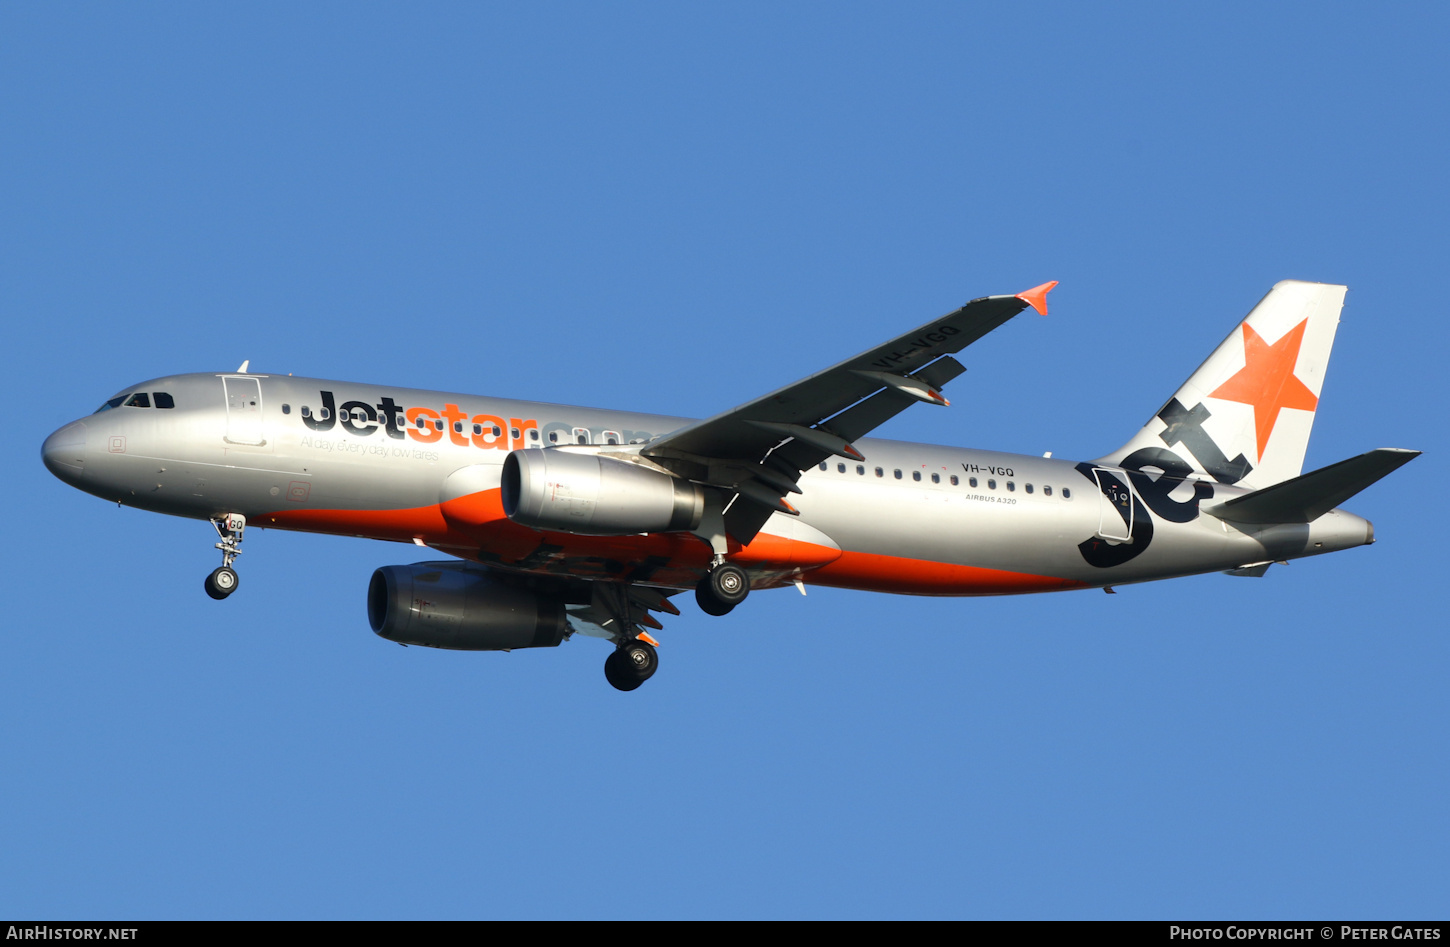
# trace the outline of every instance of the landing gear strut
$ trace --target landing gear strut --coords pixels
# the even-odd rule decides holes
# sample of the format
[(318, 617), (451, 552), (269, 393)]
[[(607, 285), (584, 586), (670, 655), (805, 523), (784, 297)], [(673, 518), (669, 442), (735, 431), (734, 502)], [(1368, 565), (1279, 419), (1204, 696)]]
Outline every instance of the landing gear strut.
[(744, 601), (750, 590), (749, 578), (743, 569), (731, 563), (719, 563), (706, 573), (696, 588), (696, 600), (703, 612), (715, 616), (723, 616)]
[(611, 685), (620, 691), (631, 691), (637, 688), (652, 676), (658, 668), (658, 658), (656, 650), (649, 643), (636, 639), (630, 639), (621, 644), (605, 661), (604, 670), (606, 678)]
[(246, 520), (242, 514), (230, 513), (222, 517), (213, 518), (211, 522), (216, 530), (221, 541), (214, 546), (223, 553), (223, 564), (207, 576), (204, 585), (205, 591), (212, 599), (223, 600), (235, 591), (239, 584), (239, 576), (232, 566), (234, 559), (241, 554), (240, 546), (243, 536)]

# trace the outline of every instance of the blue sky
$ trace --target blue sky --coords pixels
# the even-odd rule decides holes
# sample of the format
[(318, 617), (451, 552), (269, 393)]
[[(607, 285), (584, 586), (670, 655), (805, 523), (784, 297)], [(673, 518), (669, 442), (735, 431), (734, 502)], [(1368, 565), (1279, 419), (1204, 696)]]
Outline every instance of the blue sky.
[[(1443, 471), (1444, 423), (1447, 14), (1435, 5), (793, 4), (268, 5), (12, 4), (0, 9), (0, 365), (12, 393), (0, 586), (7, 606), (0, 694), (0, 915), (50, 918), (498, 917), (1435, 918), (1450, 910)], [(1351, 287), (1306, 463), (1318, 467), (1378, 446), (1422, 448), (1427, 454), (1348, 504), (1375, 522), (1379, 543), (1243, 579), (1215, 575), (1101, 592), (993, 599), (903, 598), (824, 589), (760, 594), (725, 620), (687, 610), (666, 624), (658, 676), (628, 696), (602, 681), (603, 643), (581, 638), (552, 651), (468, 654), (397, 648), (369, 632), (363, 597), (372, 568), (428, 557), (412, 547), (276, 532), (248, 535), (239, 594), (219, 605), (200, 588), (216, 557), (209, 525), (116, 508), (60, 484), (39, 463), (42, 438), (130, 382), (173, 372), (254, 369), (702, 417), (810, 373), (972, 299), (1060, 279), (1049, 319), (1019, 318), (968, 351), (948, 410), (912, 409), (884, 436), (1091, 459), (1124, 443), (1277, 279), (1341, 282)]]

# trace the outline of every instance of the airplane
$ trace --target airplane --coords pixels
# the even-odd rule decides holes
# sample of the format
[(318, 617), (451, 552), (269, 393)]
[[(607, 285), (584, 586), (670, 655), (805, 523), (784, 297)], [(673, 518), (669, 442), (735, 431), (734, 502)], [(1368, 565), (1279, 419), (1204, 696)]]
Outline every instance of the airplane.
[(1385, 447), (1303, 474), (1303, 461), (1347, 287), (1289, 280), (1278, 283), (1132, 439), (1101, 458), (1079, 461), (868, 438), (867, 434), (915, 403), (947, 407), (941, 388), (966, 370), (954, 355), (1028, 308), (1046, 316), (1051, 281), (1018, 294), (983, 297), (832, 367), (709, 418), (699, 420), (251, 372), (247, 361), (236, 371), (173, 375), (127, 386), (90, 415), (55, 430), (41, 448), (44, 464), (63, 482), (117, 504), (212, 522), (223, 563), (205, 578), (206, 594), (221, 601), (239, 588), (235, 564), (247, 525), (414, 543), (454, 558), (377, 568), (365, 594), (373, 632), (396, 643), (463, 651), (553, 647), (578, 633), (610, 641), (604, 676), (619, 691), (635, 690), (658, 669), (657, 613), (681, 614), (670, 598), (688, 590), (709, 616), (729, 614), (752, 590), (815, 585), (917, 595), (976, 596), (1100, 588), (1210, 572), (1262, 577), (1271, 564), (1374, 543), (1373, 525), (1337, 506), (1420, 454)]

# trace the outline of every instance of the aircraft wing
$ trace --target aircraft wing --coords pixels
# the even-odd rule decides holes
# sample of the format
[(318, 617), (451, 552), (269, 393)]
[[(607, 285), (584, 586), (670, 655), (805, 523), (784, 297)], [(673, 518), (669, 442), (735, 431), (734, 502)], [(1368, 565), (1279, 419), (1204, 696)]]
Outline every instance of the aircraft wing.
[(773, 511), (796, 513), (782, 497), (801, 490), (795, 485), (801, 473), (833, 454), (861, 462), (865, 459), (852, 443), (917, 401), (946, 405), (939, 388), (965, 370), (952, 356), (1030, 306), (1045, 315), (1047, 294), (1056, 284), (1055, 280), (1017, 295), (982, 297), (914, 330), (785, 387), (710, 418), (689, 425), (651, 441), (641, 453), (686, 477), (725, 489), (735, 496), (725, 522), (730, 534), (747, 543)]

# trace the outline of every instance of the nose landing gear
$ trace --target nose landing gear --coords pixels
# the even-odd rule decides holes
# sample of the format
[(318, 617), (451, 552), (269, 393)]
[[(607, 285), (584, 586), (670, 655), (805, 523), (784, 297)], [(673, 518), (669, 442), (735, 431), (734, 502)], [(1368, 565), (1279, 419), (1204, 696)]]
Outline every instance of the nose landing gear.
[(239, 584), (239, 576), (232, 566), (234, 559), (241, 554), (240, 548), (246, 521), (245, 516), (237, 513), (229, 513), (222, 517), (213, 518), (211, 522), (216, 530), (221, 541), (214, 546), (223, 553), (223, 564), (208, 575), (204, 583), (205, 592), (214, 600), (222, 600), (234, 592)]

